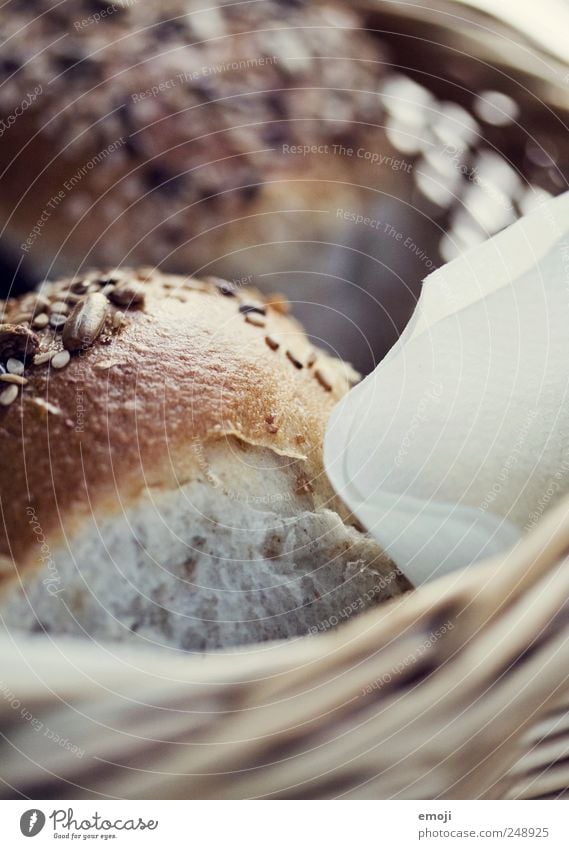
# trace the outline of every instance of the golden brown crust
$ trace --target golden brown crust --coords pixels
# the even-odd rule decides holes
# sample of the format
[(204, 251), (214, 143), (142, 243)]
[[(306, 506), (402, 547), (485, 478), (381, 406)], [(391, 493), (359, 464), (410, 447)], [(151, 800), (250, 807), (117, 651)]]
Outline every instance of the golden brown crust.
[[(321, 453), (324, 428), (330, 410), (349, 386), (353, 371), (314, 348), (296, 322), (286, 314), (284, 301), (265, 302), (257, 292), (212, 280), (205, 282), (146, 270), (88, 274), (88, 278), (45, 285), (40, 296), (31, 294), (5, 304), (4, 321), (31, 325), (40, 339), (40, 350), (25, 368), (23, 385), (15, 402), (0, 408), (0, 471), (2, 520), (0, 554), (24, 568), (39, 560), (33, 552), (40, 526), (42, 535), (72, 534), (76, 523), (87, 514), (106, 516), (121, 509), (147, 485), (170, 488), (200, 473), (200, 453), (205, 443), (232, 435), (245, 442), (266, 447), (291, 458), (305, 458), (306, 484), (323, 474)], [(44, 361), (63, 349), (61, 314), (70, 322), (69, 312), (93, 293), (102, 294), (109, 300), (104, 326), (94, 341), (87, 337), (83, 348), (50, 363)], [(15, 575), (4, 563), (0, 581)], [(46, 327), (41, 326), (53, 314), (57, 318)]]
[(109, 5), (88, 0), (13, 0), (3, 11), (0, 27), (4, 61), (0, 69), (3, 108), (11, 120), (3, 133), (0, 158), (2, 197), (10, 234), (25, 256), (38, 264), (67, 261), (73, 269), (88, 256), (90, 263), (153, 263), (176, 270), (197, 269), (249, 244), (331, 232), (335, 208), (371, 198), (378, 185), (378, 168), (357, 155), (357, 150), (376, 150), (384, 117), (378, 90), (384, 63), (374, 39), (360, 28), (359, 16), (332, 2), (284, 4), (270, 0), (232, 4), (186, 2), (114, 4), (112, 14), (100, 15)]

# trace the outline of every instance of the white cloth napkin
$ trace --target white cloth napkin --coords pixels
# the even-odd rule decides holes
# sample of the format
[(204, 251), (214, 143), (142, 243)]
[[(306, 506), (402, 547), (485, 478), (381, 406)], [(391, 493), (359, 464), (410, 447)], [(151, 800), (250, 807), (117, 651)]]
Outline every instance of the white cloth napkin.
[(569, 488), (569, 193), (544, 203), (520, 221), (428, 276), (423, 285), (421, 297), (408, 328), (383, 362), (336, 407), (328, 426), (325, 444), (325, 468), (337, 492), (415, 585), (506, 549), (530, 529)]

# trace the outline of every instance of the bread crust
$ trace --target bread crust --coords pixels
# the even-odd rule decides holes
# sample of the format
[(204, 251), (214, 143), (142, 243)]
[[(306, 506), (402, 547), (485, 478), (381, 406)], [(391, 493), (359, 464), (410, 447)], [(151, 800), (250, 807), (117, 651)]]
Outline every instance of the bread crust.
[[(350, 368), (314, 348), (296, 321), (284, 313), (284, 301), (268, 302), (255, 290), (234, 291), (230, 284), (179, 277), (150, 271), (91, 274), (87, 279), (62, 281), (44, 286), (39, 307), (34, 293), (6, 303), (5, 320), (9, 324), (26, 315), (52, 313), (66, 297), (84, 299), (70, 290), (87, 286), (90, 292), (107, 292), (108, 310), (103, 330), (93, 343), (73, 352), (67, 366), (57, 369), (45, 362), (26, 361), (25, 383), (13, 404), (0, 408), (2, 512), (0, 554), (22, 574), (41, 565), (31, 514), (40, 525), (43, 536), (71, 541), (75, 528), (87, 515), (111, 515), (128, 507), (145, 487), (172, 489), (204, 473), (203, 456), (209, 442), (233, 438), (303, 463), (299, 485), (315, 504), (334, 507), (335, 501), (322, 467), (322, 441), (326, 419), (335, 402), (346, 392), (355, 375)], [(49, 327), (35, 330), (40, 343), (36, 361), (63, 349), (62, 332)], [(143, 287), (144, 302), (127, 306), (112, 303), (113, 288)], [(16, 569), (5, 566), (2, 577), (4, 583), (16, 577)]]
[[(0, 153), (2, 197), (8, 233), (29, 263), (76, 271), (87, 260), (93, 264), (158, 263), (167, 270), (240, 267), (241, 249), (266, 242), (325, 238), (347, 229), (334, 215), (338, 207), (359, 208), (386, 188), (386, 171), (365, 160), (365, 152), (387, 152), (378, 86), (383, 73), (384, 59), (374, 39), (362, 30), (357, 15), (332, 3), (242, 3), (225, 6), (186, 2), (113, 4), (116, 11), (84, 26), (94, 15), (92, 2), (9, 2), (0, 21), (4, 63), (0, 70), (2, 104), (7, 114), (18, 116), (4, 132)], [(243, 264), (250, 270), (256, 253), (253, 249)], [(22, 110), (23, 92), (31, 103)]]

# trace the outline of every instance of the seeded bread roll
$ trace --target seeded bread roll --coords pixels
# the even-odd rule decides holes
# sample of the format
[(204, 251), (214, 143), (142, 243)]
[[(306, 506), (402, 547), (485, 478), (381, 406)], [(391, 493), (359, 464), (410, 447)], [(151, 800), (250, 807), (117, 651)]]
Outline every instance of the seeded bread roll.
[(355, 378), (352, 368), (313, 348), (281, 299), (262, 300), (260, 294), (214, 279), (203, 281), (146, 271), (113, 271), (45, 285), (41, 292), (6, 302), (0, 336), (0, 422), (3, 448), (0, 458), (3, 521), (0, 533), (0, 614), (12, 628), (87, 635), (94, 639), (137, 640), (189, 650), (202, 650), (326, 630), (365, 607), (402, 592), (406, 582), (374, 542), (357, 529), (331, 489), (322, 467), (322, 439), (327, 416)]
[(170, 271), (223, 268), (232, 275), (266, 256), (257, 245), (270, 242), (274, 267), (275, 243), (286, 245), (290, 239), (331, 241), (349, 228), (337, 209), (363, 211), (363, 203), (377, 198), (376, 188), (385, 190), (386, 173), (370, 157), (390, 153), (377, 125), (383, 122), (378, 87), (384, 65), (377, 46), (354, 13), (333, 3), (253, 1), (226, 5), (179, 0), (157, 3), (99, 3), (92, 0), (10, 0), (1, 15), (0, 101), (5, 119), (0, 127), (1, 207), (13, 245), (29, 264), (75, 273), (88, 259), (92, 264), (151, 263)]

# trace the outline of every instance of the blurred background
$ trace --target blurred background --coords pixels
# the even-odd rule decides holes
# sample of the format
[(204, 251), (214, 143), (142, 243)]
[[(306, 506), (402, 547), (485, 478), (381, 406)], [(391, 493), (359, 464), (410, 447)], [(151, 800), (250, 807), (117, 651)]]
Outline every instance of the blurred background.
[[(153, 10), (144, 2), (108, 3), (10, 2), (4, 6), (0, 26), (0, 103), (5, 117), (0, 142), (2, 235), (0, 241), (2, 296), (37, 287), (46, 276), (77, 275), (91, 266), (144, 263), (183, 273), (220, 274), (240, 284), (285, 293), (314, 339), (367, 373), (384, 357), (411, 316), (423, 279), (435, 268), (492, 235), (548, 197), (566, 190), (569, 173), (569, 4), (560, 0), (532, 4), (523, 0), (454, 0), (406, 3), (359, 0), (350, 3), (248, 2), (238, 5), (212, 2), (210, 16), (184, 11), (207, 7), (171, 1)], [(27, 249), (22, 249), (53, 193), (118, 135), (103, 129), (120, 114), (129, 140), (97, 171), (106, 176), (99, 186), (81, 176), (81, 190), (69, 194)], [(282, 155), (290, 144), (351, 146), (352, 153), (324, 157), (320, 151), (303, 155), (303, 176)], [(292, 187), (300, 178), (311, 183), (311, 192), (270, 192), (273, 177)], [(204, 75), (204, 50), (226, 64), (221, 72)], [(275, 67), (252, 70), (250, 58), (262, 51)], [(157, 238), (171, 208), (178, 226)], [(69, 158), (69, 149), (87, 136), (95, 141)], [(81, 236), (75, 242), (67, 236), (79, 219)], [(192, 121), (178, 122), (183, 109), (192, 109)], [(175, 68), (163, 61), (172, 52), (177, 56)], [(24, 109), (22, 103), (40, 88), (41, 92)], [(145, 175), (142, 185), (134, 182), (132, 172)], [(167, 85), (176, 73), (184, 85)], [(164, 86), (159, 95), (147, 96), (154, 86)], [(288, 86), (288, 101), (276, 95)], [(131, 208), (145, 210), (129, 219)], [(263, 227), (250, 224), (257, 215)]]

